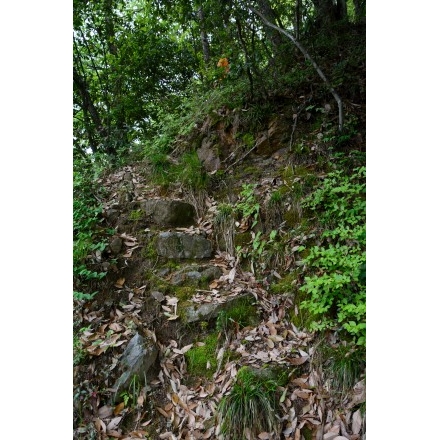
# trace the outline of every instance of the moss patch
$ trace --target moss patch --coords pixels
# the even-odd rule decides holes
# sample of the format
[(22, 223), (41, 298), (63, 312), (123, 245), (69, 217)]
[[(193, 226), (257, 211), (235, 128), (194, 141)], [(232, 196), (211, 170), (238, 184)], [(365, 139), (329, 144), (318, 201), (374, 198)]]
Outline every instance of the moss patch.
[(134, 221), (138, 221), (144, 218), (144, 214), (142, 210), (138, 209), (139, 210), (132, 210), (129, 215), (129, 220)]
[(238, 325), (241, 328), (252, 325), (253, 326), (258, 325), (259, 319), (256, 308), (252, 303), (252, 300), (248, 298), (243, 298), (242, 300), (236, 301), (227, 309), (220, 312), (217, 318), (216, 325), (217, 330), (225, 332)]
[(204, 341), (203, 341), (205, 345), (192, 347), (189, 351), (184, 354), (188, 365), (188, 373), (195, 376), (211, 377), (216, 370), (217, 366), (216, 352), (217, 342), (217, 334), (215, 333), (206, 337)]
[(235, 234), (234, 240), (234, 244), (236, 247), (239, 246), (243, 247), (248, 245), (251, 242), (252, 236), (250, 232), (246, 232), (242, 233), (239, 233)]
[(181, 301), (189, 300), (193, 296), (194, 292), (194, 288), (189, 286), (186, 286), (182, 287), (174, 287), (174, 293), (177, 298)]
[(157, 259), (158, 255), (156, 249), (157, 236), (151, 237), (144, 246), (141, 252), (141, 254), (142, 258), (147, 259)]

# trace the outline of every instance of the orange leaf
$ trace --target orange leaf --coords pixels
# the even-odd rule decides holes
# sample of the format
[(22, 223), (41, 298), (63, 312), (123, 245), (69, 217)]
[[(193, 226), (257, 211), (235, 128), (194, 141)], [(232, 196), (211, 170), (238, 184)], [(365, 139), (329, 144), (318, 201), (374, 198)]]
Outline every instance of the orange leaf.
[(124, 402), (122, 402), (116, 406), (114, 410), (114, 415), (118, 415), (124, 408)]
[(115, 286), (115, 287), (122, 288), (124, 283), (125, 283), (125, 278), (120, 278), (116, 281)]

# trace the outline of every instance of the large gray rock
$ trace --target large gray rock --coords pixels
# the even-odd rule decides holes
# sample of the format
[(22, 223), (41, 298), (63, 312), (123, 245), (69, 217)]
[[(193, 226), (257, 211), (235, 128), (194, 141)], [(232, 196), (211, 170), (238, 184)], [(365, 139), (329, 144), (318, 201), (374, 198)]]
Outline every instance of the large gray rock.
[(205, 169), (209, 172), (215, 171), (219, 169), (221, 165), (220, 159), (217, 153), (217, 144), (214, 143), (214, 141), (210, 141), (209, 138), (204, 138), (202, 142), (201, 148), (197, 150), (198, 157)]
[(115, 383), (113, 387), (115, 391), (114, 397), (116, 398), (122, 391), (127, 390), (134, 375), (137, 375), (140, 381), (145, 381), (146, 375), (150, 367), (156, 360), (158, 353), (158, 349), (152, 337), (142, 337), (138, 332), (132, 339), (131, 339), (119, 361), (118, 368), (122, 373)]
[(211, 241), (199, 235), (191, 235), (178, 232), (161, 232), (158, 237), (157, 244), (157, 251), (158, 255), (168, 258), (181, 259), (195, 259), (210, 258), (212, 254), (212, 245)]
[(268, 156), (281, 148), (285, 146), (289, 139), (289, 135), (291, 131), (290, 127), (290, 123), (284, 119), (278, 118), (274, 118), (269, 124), (268, 129), (262, 132), (257, 136), (256, 143), (256, 154), (264, 156)]
[(184, 308), (182, 315), (187, 323), (202, 321), (207, 321), (216, 318), (222, 310), (227, 310), (245, 299), (253, 299), (253, 296), (249, 293), (242, 295), (228, 298), (223, 302), (219, 302), (205, 303), (198, 307), (193, 305), (188, 306)]
[(179, 286), (187, 284), (190, 285), (198, 285), (202, 282), (208, 283), (215, 279), (218, 279), (223, 274), (220, 268), (216, 266), (195, 266), (191, 265), (176, 272), (172, 275), (170, 280), (171, 284)]
[(186, 227), (194, 224), (196, 213), (194, 206), (188, 203), (177, 200), (166, 200), (158, 199), (156, 200), (148, 200), (141, 203), (141, 207), (145, 212), (148, 220), (160, 226), (181, 227)]

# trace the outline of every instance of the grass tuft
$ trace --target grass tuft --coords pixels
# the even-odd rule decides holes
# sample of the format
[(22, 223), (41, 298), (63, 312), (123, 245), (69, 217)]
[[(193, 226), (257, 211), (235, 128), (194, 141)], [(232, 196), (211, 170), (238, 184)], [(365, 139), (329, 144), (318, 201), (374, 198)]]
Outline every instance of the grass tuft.
[(270, 432), (277, 431), (277, 420), (275, 416), (276, 404), (276, 400), (275, 395), (278, 383), (263, 372), (259, 372), (248, 367), (242, 367), (238, 372), (236, 381), (230, 393), (222, 398), (218, 408), (219, 416), (220, 429), (226, 440), (245, 440), (250, 434), (250, 438), (257, 438), (258, 434), (265, 431)]

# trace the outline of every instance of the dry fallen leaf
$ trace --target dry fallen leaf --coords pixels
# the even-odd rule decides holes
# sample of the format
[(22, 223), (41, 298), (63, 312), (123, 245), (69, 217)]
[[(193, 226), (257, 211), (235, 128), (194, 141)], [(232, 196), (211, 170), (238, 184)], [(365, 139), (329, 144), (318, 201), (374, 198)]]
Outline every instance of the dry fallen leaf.
[(171, 416), (166, 412), (166, 411), (159, 407), (156, 407), (156, 408), (163, 416), (167, 418)]
[(113, 409), (111, 406), (107, 405), (106, 405), (98, 409), (98, 415), (100, 419), (103, 419), (111, 417), (113, 414)]
[(275, 345), (274, 344), (273, 340), (271, 339), (266, 339), (266, 343), (269, 349), (273, 349)]
[(95, 418), (94, 421), (95, 427), (98, 432), (102, 430), (105, 434), (107, 429), (105, 423), (99, 418)]
[(353, 434), (357, 434), (360, 432), (362, 425), (362, 417), (359, 409), (353, 414), (352, 419), (352, 430)]
[(289, 363), (293, 365), (301, 365), (306, 362), (309, 358), (309, 356), (303, 356), (298, 358), (288, 359)]
[(180, 400), (179, 396), (178, 395), (174, 393), (172, 396), (172, 402), (176, 405), (178, 405)]
[(115, 286), (115, 287), (120, 288), (122, 288), (125, 282), (125, 278), (120, 278), (116, 281)]
[(115, 418), (110, 421), (107, 427), (108, 430), (114, 430), (118, 425), (121, 421), (122, 420), (122, 416), (120, 416)]
[(124, 402), (121, 402), (121, 403), (117, 405), (114, 409), (114, 415), (118, 415), (124, 408)]

